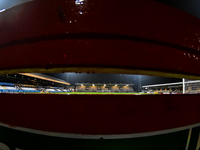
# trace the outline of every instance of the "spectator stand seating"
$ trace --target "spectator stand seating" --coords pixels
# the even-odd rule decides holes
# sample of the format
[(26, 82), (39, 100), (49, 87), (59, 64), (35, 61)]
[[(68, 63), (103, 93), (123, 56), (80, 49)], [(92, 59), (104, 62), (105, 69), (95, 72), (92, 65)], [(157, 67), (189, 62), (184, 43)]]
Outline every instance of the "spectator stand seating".
[(41, 92), (41, 91), (36, 89), (36, 88), (25, 87), (21, 87), (23, 92)]
[(69, 90), (61, 88), (62, 87), (46, 87), (38, 86), (38, 87), (31, 85), (16, 84), (16, 85), (12, 83), (10, 83), (0, 82), (0, 93), (15, 93), (13, 92), (17, 93), (24, 92), (22, 93), (27, 92), (34, 93), (43, 91), (44, 92), (54, 93), (59, 92), (69, 92)]
[(57, 91), (54, 89), (46, 89), (46, 92), (53, 93), (59, 92), (61, 91)]
[(15, 92), (19, 92), (19, 91), (15, 86), (13, 83), (10, 83), (0, 82), (0, 92), (7, 92), (5, 93), (9, 92), (13, 92), (11, 93)]

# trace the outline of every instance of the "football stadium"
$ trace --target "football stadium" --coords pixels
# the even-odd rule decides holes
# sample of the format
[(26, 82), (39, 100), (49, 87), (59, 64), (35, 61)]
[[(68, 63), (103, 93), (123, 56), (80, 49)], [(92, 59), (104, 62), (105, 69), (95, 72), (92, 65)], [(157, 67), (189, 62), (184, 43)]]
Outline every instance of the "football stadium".
[(0, 0), (0, 150), (94, 150), (200, 150), (200, 56), (200, 4), (199, 0), (109, 0)]
[[(66, 73), (43, 74), (41, 73), (21, 73), (19, 74), (8, 74), (0, 76), (0, 93), (22, 93), (26, 94), (30, 93), (41, 94), (41, 93), (45, 94), (181, 94), (185, 93), (192, 94), (199, 93), (199, 80), (190, 81), (185, 79), (181, 82), (176, 82), (182, 79), (176, 79), (160, 77), (155, 77), (138, 75), (106, 74), (88, 74)], [(146, 85), (151, 83), (155, 83), (152, 85)], [(163, 83), (161, 84), (154, 84), (156, 83)], [(75, 82), (78, 81), (79, 83)]]

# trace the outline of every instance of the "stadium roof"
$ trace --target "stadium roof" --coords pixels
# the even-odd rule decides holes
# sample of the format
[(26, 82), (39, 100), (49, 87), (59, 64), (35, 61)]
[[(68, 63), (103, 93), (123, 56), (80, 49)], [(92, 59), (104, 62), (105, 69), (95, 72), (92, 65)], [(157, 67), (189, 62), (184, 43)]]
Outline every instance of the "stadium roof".
[(120, 86), (132, 86), (135, 84), (122, 84), (112, 83), (106, 84), (108, 83), (75, 83), (76, 86), (93, 86), (91, 85), (100, 86), (106, 86), (104, 85), (109, 86), (117, 86), (115, 85)]
[(71, 84), (63, 80), (53, 77), (39, 73), (19, 73), (20, 75), (24, 75), (36, 78), (49, 81), (58, 83), (66, 85), (70, 85)]

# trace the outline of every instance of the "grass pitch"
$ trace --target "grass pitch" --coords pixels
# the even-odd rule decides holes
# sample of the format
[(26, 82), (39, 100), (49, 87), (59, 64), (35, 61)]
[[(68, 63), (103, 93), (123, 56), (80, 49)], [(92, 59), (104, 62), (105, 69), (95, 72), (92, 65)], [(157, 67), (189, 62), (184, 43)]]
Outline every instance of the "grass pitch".
[(115, 92), (109, 93), (95, 92), (54, 92), (56, 93), (52, 92), (46, 92), (48, 93), (44, 92), (26, 92), (23, 94), (56, 94), (71, 95), (135, 95), (148, 94), (146, 93), (113, 93)]
[(60, 94), (75, 95), (79, 94), (82, 95), (86, 95), (84, 94), (89, 95), (134, 95), (143, 94), (147, 94), (145, 93), (109, 93), (95, 92), (59, 92), (54, 94)]

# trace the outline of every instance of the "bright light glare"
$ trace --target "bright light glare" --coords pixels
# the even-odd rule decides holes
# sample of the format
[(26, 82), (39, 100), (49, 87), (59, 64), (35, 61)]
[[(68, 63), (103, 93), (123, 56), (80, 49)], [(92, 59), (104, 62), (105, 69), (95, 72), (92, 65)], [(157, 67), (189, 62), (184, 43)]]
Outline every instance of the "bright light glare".
[(118, 84), (114, 85), (117, 86), (117, 85)]
[(76, 4), (80, 5), (81, 3), (82, 5), (85, 0), (76, 0), (75, 3)]
[(106, 86), (106, 84), (103, 85)]
[(2, 9), (1, 8), (0, 13), (5, 11), (7, 9)]
[(21, 4), (33, 1), (34, 0), (0, 0), (0, 12), (2, 12), (8, 9)]
[(91, 85), (94, 86), (94, 84)]

